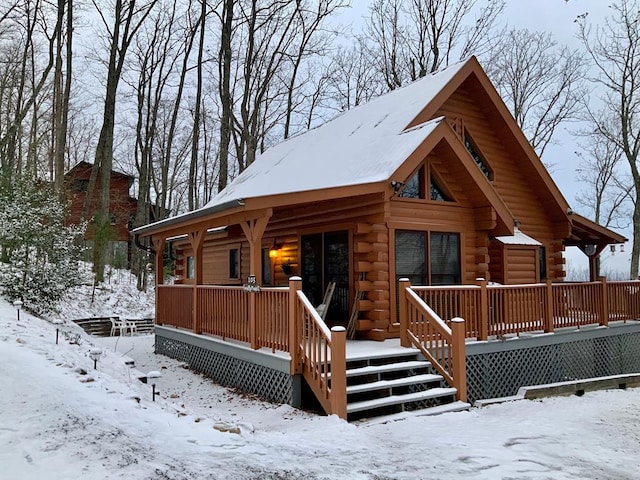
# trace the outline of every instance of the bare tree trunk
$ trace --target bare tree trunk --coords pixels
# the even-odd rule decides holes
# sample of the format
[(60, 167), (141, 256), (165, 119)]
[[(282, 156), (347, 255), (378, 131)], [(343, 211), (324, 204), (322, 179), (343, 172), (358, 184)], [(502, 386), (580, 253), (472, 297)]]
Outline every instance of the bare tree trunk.
[(230, 88), (231, 74), (232, 52), (231, 43), (235, 0), (224, 0), (222, 14), (222, 24), (219, 57), (218, 65), (220, 78), (219, 85), (219, 92), (221, 104), (220, 131), (219, 160), (218, 191), (222, 190), (226, 187), (228, 179), (229, 149), (231, 140), (232, 122), (232, 96)]
[(202, 72), (203, 66), (203, 57), (205, 37), (206, 13), (206, 0), (201, 0), (200, 29), (200, 33), (197, 66), (197, 73), (196, 96), (194, 110), (191, 159), (189, 174), (189, 194), (188, 198), (189, 206), (189, 210), (193, 210), (199, 207), (198, 202), (197, 179), (199, 148), (199, 138), (201, 118), (202, 88), (203, 90), (203, 76)]

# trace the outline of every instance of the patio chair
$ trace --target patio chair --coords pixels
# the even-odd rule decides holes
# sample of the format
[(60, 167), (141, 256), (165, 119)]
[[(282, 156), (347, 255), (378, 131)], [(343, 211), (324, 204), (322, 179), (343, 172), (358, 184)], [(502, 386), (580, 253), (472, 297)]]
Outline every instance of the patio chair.
[(324, 297), (322, 303), (316, 307), (316, 310), (324, 322), (335, 288), (336, 282), (329, 282), (325, 291)]
[(110, 336), (114, 336), (117, 331), (120, 336), (121, 336), (125, 334), (126, 332), (126, 328), (125, 323), (118, 318), (111, 317), (109, 320), (110, 320), (111, 324)]

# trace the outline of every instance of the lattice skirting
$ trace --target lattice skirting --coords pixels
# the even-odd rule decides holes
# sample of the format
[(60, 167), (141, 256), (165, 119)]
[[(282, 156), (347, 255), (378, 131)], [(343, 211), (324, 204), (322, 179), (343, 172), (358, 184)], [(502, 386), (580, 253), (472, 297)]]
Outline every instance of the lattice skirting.
[(494, 342), (487, 345), (484, 352), (475, 354), (467, 350), (467, 384), (469, 401), (515, 395), (520, 387), (538, 385), (566, 381), (640, 372), (640, 331), (621, 334), (612, 334), (608, 329), (605, 336), (587, 335), (591, 338), (581, 338), (577, 335), (556, 335), (533, 339), (521, 339), (504, 342)]
[(197, 345), (190, 342), (188, 338), (182, 339), (170, 338), (175, 335), (164, 336), (156, 331), (155, 352), (186, 363), (193, 369), (208, 376), (215, 382), (225, 386), (238, 388), (245, 392), (255, 394), (269, 401), (297, 406), (297, 379), (286, 372), (217, 351), (215, 342), (208, 345)]

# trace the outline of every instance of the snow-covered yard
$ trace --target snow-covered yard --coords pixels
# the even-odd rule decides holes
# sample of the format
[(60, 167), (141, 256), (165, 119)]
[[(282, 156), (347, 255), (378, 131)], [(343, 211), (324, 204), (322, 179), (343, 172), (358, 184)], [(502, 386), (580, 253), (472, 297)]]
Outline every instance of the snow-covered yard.
[[(581, 397), (550, 398), (543, 401), (520, 401), (432, 417), (417, 417), (397, 422), (349, 424), (335, 417), (324, 417), (253, 399), (218, 386), (175, 361), (153, 354), (153, 335), (101, 338), (82, 335), (79, 344), (70, 344), (63, 334), (55, 345), (55, 325), (22, 312), (18, 323), (14, 307), (0, 300), (0, 476), (3, 480), (52, 479), (423, 479), (500, 479), (637, 479), (637, 459), (640, 454), (640, 389), (588, 393)], [(136, 378), (153, 369), (163, 373), (156, 386), (161, 395), (152, 403), (151, 387)], [(104, 351), (95, 370), (87, 352), (95, 346)], [(133, 369), (124, 364), (127, 359), (136, 361)]]

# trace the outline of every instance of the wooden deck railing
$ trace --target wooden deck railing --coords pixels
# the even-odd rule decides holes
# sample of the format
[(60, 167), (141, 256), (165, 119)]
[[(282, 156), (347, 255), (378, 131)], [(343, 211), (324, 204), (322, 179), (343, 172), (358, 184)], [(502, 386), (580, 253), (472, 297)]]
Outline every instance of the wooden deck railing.
[(400, 333), (401, 345), (405, 347), (413, 346), (420, 350), (423, 355), (444, 378), (448, 384), (456, 388), (458, 400), (463, 401), (467, 400), (466, 385), (465, 326), (464, 320), (458, 317), (453, 318), (449, 326), (412, 290), (409, 280), (403, 278), (400, 282)]
[(290, 316), (295, 319), (291, 324), (291, 339), (292, 374), (301, 372), (325, 411), (329, 414), (335, 414), (344, 419), (347, 417), (346, 374), (346, 329), (342, 327), (334, 327), (330, 330), (301, 290), (302, 284), (300, 277), (292, 277), (290, 281)]
[(189, 285), (157, 285), (156, 296), (156, 325), (169, 325), (181, 328), (193, 329), (193, 287)]
[[(197, 332), (219, 336), (225, 339), (231, 339), (249, 343), (256, 348), (266, 347), (274, 350), (289, 351), (289, 318), (288, 301), (289, 291), (288, 287), (274, 288), (263, 288), (257, 293), (244, 291), (244, 287), (203, 285), (157, 285), (157, 324), (166, 325), (193, 330), (197, 325)], [(255, 320), (256, 328), (252, 333), (250, 314), (250, 295), (256, 298)], [(196, 303), (196, 318), (194, 324), (194, 288)]]
[(567, 282), (509, 286), (489, 285), (480, 278), (477, 285), (434, 287), (411, 286), (412, 290), (441, 318), (446, 322), (455, 317), (464, 318), (466, 326), (466, 337), (485, 340), (490, 336), (501, 336), (536, 331), (552, 332), (556, 329), (568, 327), (579, 328), (586, 325), (607, 325), (611, 321), (626, 321), (632, 319), (640, 319), (640, 281), (608, 282), (603, 278), (596, 282), (573, 283)]

